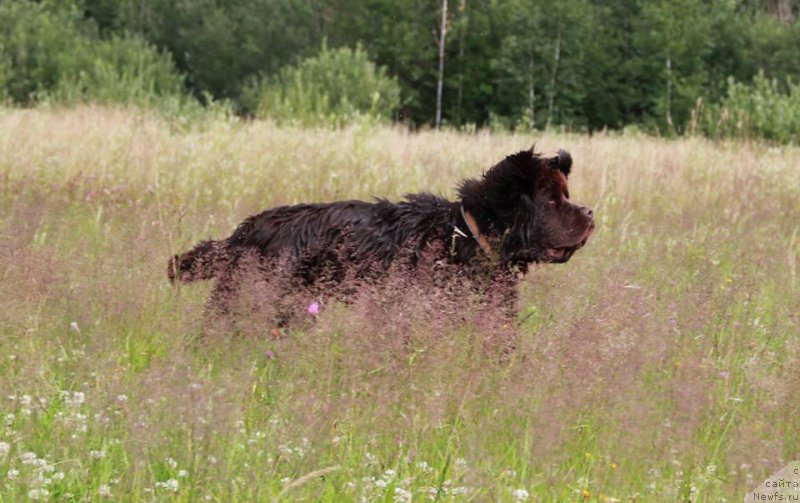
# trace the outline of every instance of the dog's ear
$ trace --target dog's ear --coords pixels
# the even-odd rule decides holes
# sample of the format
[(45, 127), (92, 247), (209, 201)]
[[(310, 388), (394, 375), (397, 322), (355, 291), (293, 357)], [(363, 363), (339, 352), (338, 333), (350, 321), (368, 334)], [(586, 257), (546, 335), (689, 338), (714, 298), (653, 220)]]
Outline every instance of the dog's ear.
[(500, 217), (509, 217), (518, 203), (520, 195), (531, 188), (537, 176), (539, 167), (539, 157), (530, 150), (525, 150), (508, 156), (484, 173), (480, 179), (469, 179), (464, 181), (459, 188), (459, 194), (465, 207), (470, 208), (481, 207)]
[(554, 158), (555, 163), (558, 168), (565, 176), (569, 176), (571, 169), (572, 164), (572, 160), (571, 155), (567, 151), (563, 149), (559, 149), (558, 154), (556, 158)]

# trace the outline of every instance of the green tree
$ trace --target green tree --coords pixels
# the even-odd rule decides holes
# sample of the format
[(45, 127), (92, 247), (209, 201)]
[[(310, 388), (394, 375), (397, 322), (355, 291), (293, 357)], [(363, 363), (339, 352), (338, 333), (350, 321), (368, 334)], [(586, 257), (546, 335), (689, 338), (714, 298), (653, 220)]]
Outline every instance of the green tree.
[(83, 18), (74, 6), (51, 6), (47, 3), (22, 1), (0, 4), (0, 25), (7, 28), (0, 33), (0, 72), (7, 97), (18, 103), (29, 104), (43, 98), (64, 102), (84, 101), (153, 104), (165, 96), (179, 97), (183, 92), (183, 77), (176, 71), (168, 54), (161, 53), (137, 37), (124, 34), (105, 39), (99, 37), (97, 26), (90, 20)]
[(676, 127), (686, 123), (697, 98), (701, 96), (708, 77), (705, 61), (713, 46), (713, 41), (710, 30), (711, 24), (707, 3), (702, 0), (660, 0), (642, 2), (640, 15), (637, 21), (635, 40), (640, 53), (640, 68), (653, 78), (647, 83), (648, 107), (661, 128), (674, 131)]
[(281, 70), (278, 76), (255, 82), (248, 94), (248, 102), (258, 115), (284, 122), (296, 122), (307, 125), (325, 124), (338, 126), (361, 118), (376, 119), (390, 119), (400, 103), (400, 89), (396, 82), (387, 76), (384, 68), (378, 67), (370, 61), (365, 51), (359, 45), (354, 49), (345, 48), (329, 49), (324, 42), (320, 54), (304, 60), (296, 66), (290, 66)]

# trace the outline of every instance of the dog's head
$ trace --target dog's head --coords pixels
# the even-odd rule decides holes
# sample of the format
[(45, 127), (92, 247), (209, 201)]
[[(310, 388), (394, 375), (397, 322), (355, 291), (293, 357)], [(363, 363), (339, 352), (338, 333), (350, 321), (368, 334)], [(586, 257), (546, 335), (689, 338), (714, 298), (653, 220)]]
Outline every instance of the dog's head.
[(532, 149), (509, 156), (486, 172), (480, 179), (470, 179), (463, 182), (459, 190), (464, 210), (472, 214), (478, 223), (481, 233), (494, 234), (502, 236), (498, 257), (504, 262), (524, 264), (535, 262), (562, 263), (568, 261), (577, 250), (585, 245), (595, 226), (592, 210), (587, 207), (575, 204), (569, 200), (568, 179), (572, 163), (571, 154), (561, 149), (556, 157), (547, 158), (535, 153)]

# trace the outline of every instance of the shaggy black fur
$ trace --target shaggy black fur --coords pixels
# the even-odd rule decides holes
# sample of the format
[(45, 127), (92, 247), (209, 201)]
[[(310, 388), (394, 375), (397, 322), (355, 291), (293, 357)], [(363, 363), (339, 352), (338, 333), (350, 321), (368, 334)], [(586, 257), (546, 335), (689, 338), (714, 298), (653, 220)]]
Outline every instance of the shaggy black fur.
[[(451, 276), (454, 280), (484, 278), (481, 290), (489, 296), (499, 296), (501, 305), (512, 314), (514, 309), (514, 284), (532, 262), (566, 262), (576, 250), (583, 246), (594, 229), (592, 210), (569, 202), (567, 184), (572, 162), (570, 155), (562, 150), (557, 157), (546, 158), (529, 150), (511, 155), (484, 173), (481, 178), (465, 180), (458, 189), (459, 200), (454, 202), (428, 193), (408, 195), (398, 204), (380, 198), (374, 202), (350, 201), (277, 207), (247, 218), (226, 240), (200, 242), (194, 249), (170, 259), (168, 273), (170, 280), (191, 281), (217, 278), (217, 286), (211, 302), (222, 304), (236, 292), (236, 275), (247, 258), (255, 258), (260, 274), (269, 275), (279, 266), (293, 278), (293, 287), (312, 288), (317, 284), (335, 285), (349, 278), (372, 283), (382, 277), (392, 267), (431, 271)], [(473, 217), (478, 229), (471, 229), (465, 218)], [(485, 240), (485, 250), (479, 243), (476, 232)]]

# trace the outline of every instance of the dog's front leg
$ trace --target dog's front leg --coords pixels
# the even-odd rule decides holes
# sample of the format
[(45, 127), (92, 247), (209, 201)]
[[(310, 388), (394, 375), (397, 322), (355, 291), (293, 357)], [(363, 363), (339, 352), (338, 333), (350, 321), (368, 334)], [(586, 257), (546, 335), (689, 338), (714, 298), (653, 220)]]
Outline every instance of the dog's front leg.
[(493, 326), (487, 327), (491, 332), (489, 339), (491, 345), (502, 348), (503, 352), (510, 352), (514, 350), (516, 345), (516, 325), (518, 294), (516, 286), (518, 281), (517, 272), (513, 268), (506, 266), (499, 266), (491, 273), (488, 286), (484, 296), (484, 313)]

